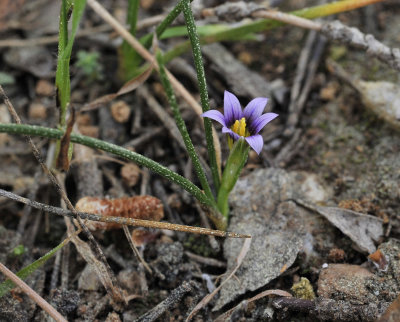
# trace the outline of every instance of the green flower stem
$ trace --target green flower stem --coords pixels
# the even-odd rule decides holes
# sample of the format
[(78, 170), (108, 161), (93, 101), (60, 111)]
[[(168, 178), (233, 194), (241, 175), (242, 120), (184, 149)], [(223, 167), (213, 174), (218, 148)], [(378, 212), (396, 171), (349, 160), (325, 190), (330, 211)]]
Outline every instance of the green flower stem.
[(222, 177), (221, 184), (218, 194), (217, 202), (218, 208), (223, 215), (228, 219), (229, 213), (229, 206), (228, 199), (230, 193), (234, 187), (245, 164), (247, 160), (250, 147), (244, 139), (240, 139), (235, 142), (228, 158)]
[[(184, 17), (185, 19), (189, 37), (191, 43), (194, 61), (199, 86), (201, 103), (203, 111), (204, 113), (210, 109), (209, 104), (208, 92), (207, 88), (205, 75), (202, 56), (199, 37), (197, 31), (197, 29), (191, 9), (189, 0), (182, 1)], [(213, 140), (211, 120), (207, 118), (204, 118), (204, 125), (206, 137), (208, 153), (210, 161), (210, 165), (213, 178), (213, 181), (217, 191), (219, 190), (220, 180), (216, 157), (216, 153)]]
[[(185, 178), (154, 161), (144, 156), (121, 147), (98, 139), (76, 134), (71, 134), (71, 142), (81, 144), (96, 149), (105, 151), (134, 162), (139, 165), (146, 167), (156, 173), (177, 184), (194, 196), (200, 203), (213, 208), (216, 203), (208, 197), (195, 185)], [(14, 124), (0, 124), (0, 132), (14, 134), (35, 136), (44, 137), (52, 139), (59, 139), (63, 136), (64, 132), (59, 130), (39, 126)]]
[(214, 200), (214, 198), (206, 176), (188, 132), (184, 121), (181, 115), (177, 104), (176, 99), (174, 92), (164, 68), (163, 60), (162, 55), (159, 50), (156, 54), (157, 61), (159, 66), (159, 72), (162, 83), (172, 109), (176, 124), (180, 132), (184, 142), (189, 155), (193, 163), (194, 168), (199, 180), (202, 187), (208, 197), (212, 200)]

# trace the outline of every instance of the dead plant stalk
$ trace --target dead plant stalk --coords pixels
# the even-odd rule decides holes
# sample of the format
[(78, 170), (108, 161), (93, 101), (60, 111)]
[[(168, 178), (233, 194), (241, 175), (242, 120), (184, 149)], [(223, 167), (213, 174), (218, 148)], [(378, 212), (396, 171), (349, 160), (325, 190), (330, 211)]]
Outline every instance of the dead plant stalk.
[(0, 271), (8, 278), (22, 289), (24, 293), (25, 293), (54, 319), (57, 321), (66, 322), (68, 321), (56, 310), (38, 294), (23, 281), (16, 275), (0, 262)]

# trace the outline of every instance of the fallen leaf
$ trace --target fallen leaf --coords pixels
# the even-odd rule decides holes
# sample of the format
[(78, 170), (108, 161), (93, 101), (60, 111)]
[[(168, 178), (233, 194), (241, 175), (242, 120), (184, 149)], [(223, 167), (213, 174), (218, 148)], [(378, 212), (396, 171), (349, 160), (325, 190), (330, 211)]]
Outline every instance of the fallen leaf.
[(359, 250), (365, 253), (373, 253), (376, 249), (374, 242), (378, 242), (383, 235), (384, 232), (383, 227), (383, 221), (379, 218), (369, 215), (363, 214), (350, 210), (333, 207), (324, 207), (313, 205), (305, 201), (296, 199), (296, 203), (304, 207), (320, 214), (352, 240)]

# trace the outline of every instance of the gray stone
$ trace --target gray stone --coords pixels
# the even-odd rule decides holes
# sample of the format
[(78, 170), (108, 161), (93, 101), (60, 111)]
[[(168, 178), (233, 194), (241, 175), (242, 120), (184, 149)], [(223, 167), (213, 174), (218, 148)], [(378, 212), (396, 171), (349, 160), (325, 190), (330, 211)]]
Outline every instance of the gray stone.
[[(296, 205), (291, 199), (300, 197), (317, 202), (327, 198), (331, 194), (318, 183), (316, 176), (302, 172), (295, 172), (289, 173), (281, 169), (261, 169), (253, 172), (247, 176), (239, 179), (230, 199), (232, 210), (228, 231), (241, 232), (252, 235), (252, 245), (236, 275), (238, 279), (231, 279), (224, 286), (214, 309), (217, 310), (246, 291), (253, 291), (265, 285), (283, 272), (292, 265), (298, 253), (305, 245), (307, 249), (306, 253), (310, 254), (315, 251), (314, 246), (318, 241), (312, 234), (314, 228), (322, 221), (326, 224), (325, 220)], [(228, 270), (233, 268), (236, 264), (236, 259), (240, 251), (243, 241), (236, 239), (227, 239), (224, 244), (224, 254), (228, 262)], [(329, 243), (329, 237), (324, 240)]]

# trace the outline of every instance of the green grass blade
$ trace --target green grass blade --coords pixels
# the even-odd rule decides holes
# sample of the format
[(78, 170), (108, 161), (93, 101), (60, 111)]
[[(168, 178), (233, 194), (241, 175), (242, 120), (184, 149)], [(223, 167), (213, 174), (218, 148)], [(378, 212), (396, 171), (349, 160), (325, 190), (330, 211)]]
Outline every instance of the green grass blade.
[[(209, 25), (205, 32), (200, 35), (200, 43), (204, 45), (216, 42), (238, 40), (253, 34), (273, 29), (285, 25), (283, 22), (270, 19), (260, 19), (241, 25), (232, 27), (227, 25), (225, 28), (221, 28), (220, 25)], [(291, 12), (289, 13), (303, 18), (313, 19), (327, 16), (351, 10), (369, 4), (365, 1), (353, 0), (343, 0), (307, 8)], [(166, 63), (188, 51), (191, 47), (190, 41), (184, 41), (173, 48), (164, 54), (164, 62)], [(179, 30), (174, 32), (181, 35), (183, 31)], [(141, 66), (141, 70), (147, 68)], [(169, 29), (165, 32), (168, 34)]]
[(214, 199), (211, 189), (208, 183), (207, 178), (204, 171), (191, 139), (184, 121), (179, 110), (174, 92), (171, 84), (165, 71), (161, 52), (159, 50), (156, 55), (157, 61), (159, 66), (159, 70), (160, 78), (167, 96), (169, 102), (171, 106), (176, 123), (184, 142), (188, 153), (193, 163), (194, 168), (203, 189), (208, 197), (212, 200)]
[[(200, 98), (203, 112), (210, 110), (209, 103), (208, 93), (205, 75), (201, 50), (199, 37), (197, 31), (197, 29), (191, 9), (189, 0), (185, 0), (182, 2), (183, 6), (183, 11), (190, 40), (192, 48), (193, 56), (196, 70), (200, 93)], [(220, 180), (213, 139), (211, 122), (209, 118), (204, 118), (204, 125), (206, 137), (208, 153), (210, 161), (210, 166), (213, 178), (213, 180), (216, 190), (218, 191), (220, 184)]]
[[(135, 76), (135, 71), (138, 67), (137, 58), (138, 55), (134, 48), (130, 45), (124, 40), (124, 41), (121, 47), (120, 57), (119, 76), (122, 80), (127, 81)], [(138, 16), (140, 1), (138, 0), (128, 0), (128, 4), (127, 23), (129, 26), (129, 31), (131, 35), (136, 36), (136, 28)]]
[[(162, 38), (163, 34), (172, 23), (178, 16), (182, 11), (183, 6), (183, 1), (186, 1), (184, 0), (180, 0), (177, 5), (173, 8), (165, 18), (156, 28), (156, 34), (158, 39)], [(153, 33), (150, 33), (140, 38), (140, 41), (143, 46), (148, 49), (151, 46), (153, 38)], [(143, 61), (142, 57), (140, 55), (136, 54), (132, 59), (133, 63), (136, 67)], [(132, 76), (135, 76), (141, 73), (137, 73)]]
[[(92, 148), (101, 150), (134, 162), (139, 165), (147, 168), (173, 182), (177, 184), (196, 198), (201, 203), (215, 209), (215, 202), (212, 200), (195, 185), (187, 179), (176, 173), (170, 170), (166, 167), (144, 156), (114, 144), (109, 143), (98, 139), (76, 134), (71, 134), (71, 142), (81, 144)], [(0, 132), (14, 134), (35, 136), (44, 137), (51, 139), (60, 139), (64, 134), (64, 132), (60, 130), (38, 126), (21, 124), (0, 124)]]
[[(82, 16), (86, 5), (86, 0), (74, 0), (73, 3), (71, 1), (63, 0), (60, 12), (58, 56), (56, 75), (56, 84), (58, 105), (60, 108), (60, 117), (59, 126), (64, 129), (66, 122), (66, 117), (67, 107), (70, 100), (70, 82), (69, 65), (73, 44), (78, 28)], [(71, 32), (68, 36), (68, 17), (70, 14), (70, 10), (72, 10), (72, 17)]]
[[(66, 245), (69, 240), (67, 239), (61, 243), (43, 256), (29, 265), (25, 267), (16, 273), (17, 276), (23, 280), (25, 279), (36, 270), (42, 266), (48, 260), (59, 250)], [(12, 289), (16, 286), (11, 280), (7, 280), (0, 284), (0, 297), (4, 296), (5, 295)]]

